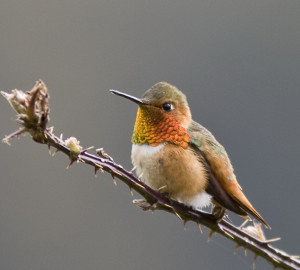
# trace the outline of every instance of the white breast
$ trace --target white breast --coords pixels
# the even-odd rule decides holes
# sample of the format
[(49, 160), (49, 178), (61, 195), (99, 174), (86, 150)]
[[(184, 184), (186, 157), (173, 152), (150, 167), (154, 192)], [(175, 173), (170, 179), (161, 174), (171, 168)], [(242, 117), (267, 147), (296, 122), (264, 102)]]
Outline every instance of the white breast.
[(142, 159), (151, 157), (152, 155), (156, 153), (160, 150), (165, 146), (165, 143), (162, 143), (157, 146), (153, 146), (146, 144), (132, 144), (132, 153), (131, 151), (132, 156), (132, 160), (135, 159)]
[(136, 169), (136, 174), (141, 177), (141, 180), (147, 183), (147, 180), (150, 176), (149, 166), (147, 166), (150, 161), (151, 157), (157, 153), (159, 151), (165, 146), (165, 143), (162, 143), (157, 146), (154, 147), (150, 145), (144, 144), (133, 144), (132, 146), (131, 157), (133, 165)]

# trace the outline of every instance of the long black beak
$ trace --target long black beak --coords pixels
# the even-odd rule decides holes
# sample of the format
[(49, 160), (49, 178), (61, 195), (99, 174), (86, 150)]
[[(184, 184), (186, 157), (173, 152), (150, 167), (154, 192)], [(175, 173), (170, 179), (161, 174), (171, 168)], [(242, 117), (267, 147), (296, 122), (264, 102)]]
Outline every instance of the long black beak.
[(134, 102), (139, 105), (147, 105), (147, 103), (146, 103), (140, 99), (130, 95), (124, 93), (116, 90), (110, 89), (109, 91), (114, 94), (125, 98)]

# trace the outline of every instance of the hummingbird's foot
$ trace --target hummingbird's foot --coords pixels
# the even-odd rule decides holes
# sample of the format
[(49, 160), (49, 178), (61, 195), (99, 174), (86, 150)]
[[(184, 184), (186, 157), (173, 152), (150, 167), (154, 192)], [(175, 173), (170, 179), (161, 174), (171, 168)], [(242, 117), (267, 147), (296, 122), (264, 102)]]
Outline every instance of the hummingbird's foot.
[(133, 203), (137, 206), (139, 207), (144, 211), (152, 210), (153, 211), (157, 208), (157, 204), (156, 203), (152, 204), (151, 204), (147, 201), (143, 199), (136, 199), (132, 201), (134, 202)]
[(214, 206), (212, 210), (212, 214), (217, 221), (217, 222), (221, 221), (221, 220), (223, 217), (225, 213), (226, 209), (220, 206)]
[(161, 186), (161, 187), (157, 189), (161, 194), (167, 195), (168, 193), (167, 192), (163, 192), (163, 188), (164, 190), (167, 186), (168, 185), (165, 185)]
[(132, 173), (136, 170), (136, 166), (135, 166), (129, 171)]

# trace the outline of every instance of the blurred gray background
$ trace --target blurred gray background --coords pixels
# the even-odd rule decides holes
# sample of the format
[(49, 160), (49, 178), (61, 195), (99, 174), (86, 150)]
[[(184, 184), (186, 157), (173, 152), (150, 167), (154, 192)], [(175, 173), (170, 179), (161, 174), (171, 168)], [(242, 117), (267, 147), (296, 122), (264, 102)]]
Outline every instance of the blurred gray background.
[[(51, 121), (57, 135), (76, 136), (84, 147), (92, 146), (102, 147), (127, 169), (131, 169), (130, 155), (131, 147), (130, 139), (137, 109), (136, 105), (110, 94), (107, 89), (113, 88), (138, 96), (158, 81), (169, 81), (186, 93), (195, 120), (207, 127), (227, 149), (233, 163), (239, 181), (248, 197), (271, 225), (273, 230), (265, 232), (268, 238), (281, 236), (282, 240), (274, 245), (292, 254), (300, 254), (299, 242), (300, 138), (300, 1), (259, 0), (249, 1), (227, 0), (148, 1), (144, 0), (114, 1), (56, 1), (11, 1), (2, 0), (0, 4), (0, 90), (31, 89), (37, 79), (43, 79), (50, 91)], [(132, 204), (132, 198), (127, 187), (120, 182), (116, 188), (108, 174), (100, 174), (94, 179), (93, 168), (79, 164), (66, 171), (68, 160), (62, 153), (50, 158), (46, 146), (35, 143), (27, 136), (13, 142), (11, 147), (1, 143), (0, 218), (0, 269), (7, 269), (191, 269), (252, 269), (252, 252), (245, 258), (242, 248), (233, 256), (234, 244), (220, 236), (215, 235), (207, 244), (208, 229), (204, 228), (204, 235), (200, 234), (195, 224), (189, 223), (185, 232), (182, 222), (172, 215), (163, 212), (143, 212)], [(5, 100), (0, 98), (1, 137), (16, 130), (15, 115)], [(258, 257), (256, 269), (271, 269), (268, 263)], [(233, 223), (239, 225), (243, 220), (230, 213)]]

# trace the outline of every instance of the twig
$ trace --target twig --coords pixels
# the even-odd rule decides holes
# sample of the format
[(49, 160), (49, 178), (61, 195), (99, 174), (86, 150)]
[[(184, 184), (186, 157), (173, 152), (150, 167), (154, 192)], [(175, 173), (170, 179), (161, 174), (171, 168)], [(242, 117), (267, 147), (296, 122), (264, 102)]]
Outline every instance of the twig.
[(18, 90), (13, 90), (11, 94), (1, 92), (17, 113), (17, 122), (22, 126), (19, 130), (4, 138), (3, 142), (8, 143), (12, 138), (16, 137), (25, 132), (30, 133), (34, 141), (53, 147), (58, 151), (65, 153), (71, 160), (69, 167), (75, 162), (81, 162), (93, 166), (96, 174), (98, 170), (108, 172), (115, 180), (115, 176), (129, 186), (130, 190), (134, 190), (144, 197), (144, 200), (134, 200), (135, 204), (144, 210), (163, 210), (174, 214), (184, 222), (193, 221), (198, 225), (202, 224), (211, 230), (210, 237), (214, 233), (218, 233), (237, 243), (235, 248), (242, 247), (246, 250), (248, 249), (254, 252), (255, 256), (253, 266), (258, 255), (272, 263), (274, 267), (279, 267), (285, 269), (300, 269), (300, 261), (290, 255), (271, 246), (270, 243), (279, 239), (266, 240), (261, 227), (256, 225), (245, 227), (236, 227), (230, 223), (223, 219), (218, 223), (211, 214), (201, 211), (197, 211), (169, 198), (160, 192), (152, 189), (133, 175), (133, 172), (127, 171), (120, 165), (116, 164), (112, 158), (101, 149), (96, 149), (98, 156), (86, 152), (92, 148), (83, 149), (76, 138), (72, 137), (64, 141), (62, 136), (58, 137), (54, 135), (53, 128), (47, 128), (49, 110), (48, 101), (49, 97), (47, 88), (42, 81), (38, 81), (31, 91), (25, 92)]

